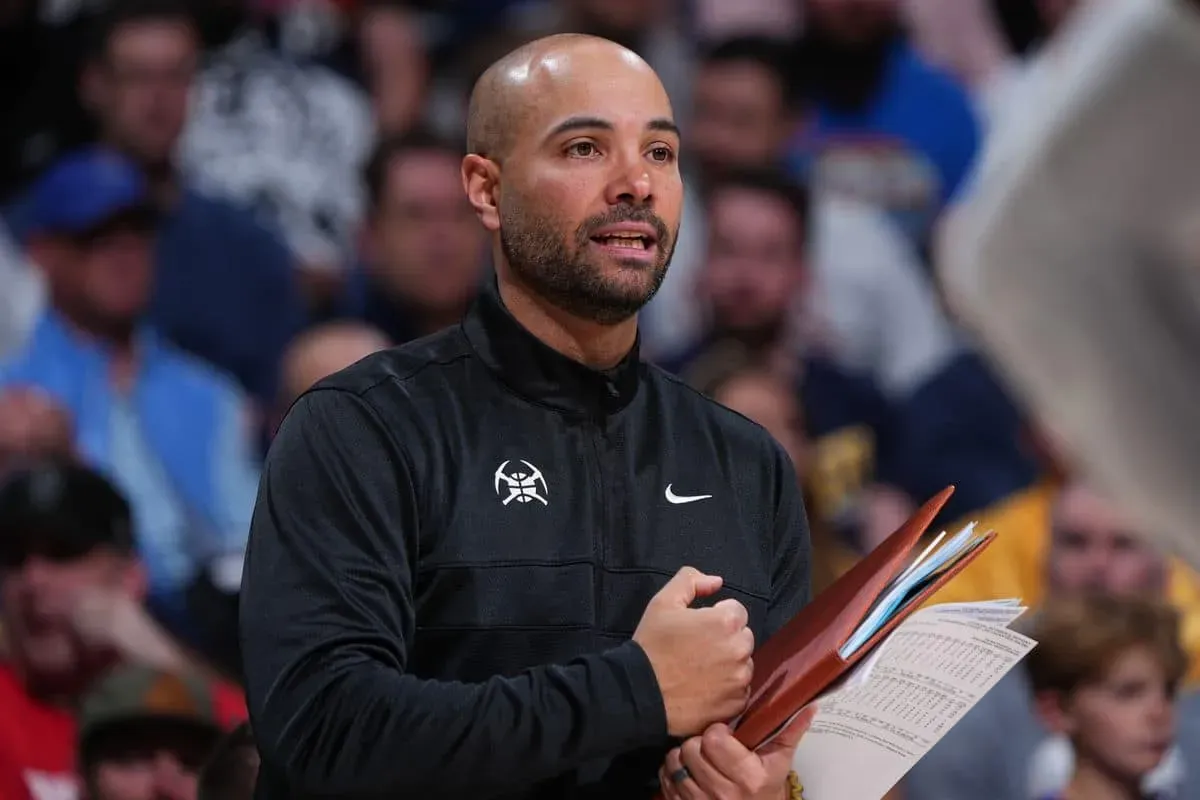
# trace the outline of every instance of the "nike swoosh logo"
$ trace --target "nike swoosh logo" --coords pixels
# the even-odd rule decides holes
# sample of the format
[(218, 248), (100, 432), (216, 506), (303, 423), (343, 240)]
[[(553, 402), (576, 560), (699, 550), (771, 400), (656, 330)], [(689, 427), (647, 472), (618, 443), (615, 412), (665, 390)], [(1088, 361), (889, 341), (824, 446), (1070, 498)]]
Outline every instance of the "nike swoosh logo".
[(672, 483), (666, 487), (665, 493), (665, 497), (669, 503), (676, 504), (685, 504), (712, 498), (714, 496), (709, 494), (690, 496), (684, 496), (676, 495), (672, 490)]

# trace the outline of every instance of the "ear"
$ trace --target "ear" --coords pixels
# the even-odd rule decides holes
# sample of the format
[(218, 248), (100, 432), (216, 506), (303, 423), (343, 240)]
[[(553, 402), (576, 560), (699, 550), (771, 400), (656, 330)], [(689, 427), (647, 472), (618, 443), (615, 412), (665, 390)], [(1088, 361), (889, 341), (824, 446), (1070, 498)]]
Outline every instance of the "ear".
[(469, 154), (463, 158), (461, 170), (464, 189), (482, 224), (490, 232), (497, 232), (500, 226), (498, 213), (499, 191), (499, 164), (476, 154)]
[(1061, 693), (1054, 691), (1044, 691), (1037, 694), (1034, 698), (1034, 708), (1036, 715), (1050, 733), (1070, 736), (1075, 726), (1073, 717), (1068, 708), (1066, 700)]

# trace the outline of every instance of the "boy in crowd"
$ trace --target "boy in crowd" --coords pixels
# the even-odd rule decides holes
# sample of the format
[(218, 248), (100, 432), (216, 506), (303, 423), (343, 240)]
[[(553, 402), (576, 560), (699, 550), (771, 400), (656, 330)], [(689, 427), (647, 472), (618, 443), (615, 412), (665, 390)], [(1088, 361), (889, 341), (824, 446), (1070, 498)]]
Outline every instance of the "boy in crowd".
[(1166, 758), (1174, 740), (1176, 688), (1186, 669), (1187, 659), (1179, 640), (1177, 612), (1156, 600), (1094, 595), (1053, 602), (1040, 615), (1034, 635), (1039, 644), (1026, 661), (1040, 718), (1048, 729), (1069, 739), (1075, 754), (1073, 776), (1064, 790), (1043, 800), (1168, 800), (1164, 795), (1145, 788), (1146, 777)]

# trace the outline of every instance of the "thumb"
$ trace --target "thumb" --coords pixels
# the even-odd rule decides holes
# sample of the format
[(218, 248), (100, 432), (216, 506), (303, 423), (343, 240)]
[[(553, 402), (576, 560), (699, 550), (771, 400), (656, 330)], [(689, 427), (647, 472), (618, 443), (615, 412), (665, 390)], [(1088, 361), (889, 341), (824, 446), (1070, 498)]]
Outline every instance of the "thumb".
[(659, 592), (655, 597), (662, 602), (673, 607), (687, 607), (699, 597), (709, 596), (719, 590), (723, 582), (722, 577), (707, 575), (690, 566), (684, 566), (676, 574)]
[(782, 758), (790, 763), (794, 751), (809, 728), (816, 713), (816, 706), (810, 705), (805, 708), (773, 739), (760, 749), (760, 756), (765, 760), (769, 758)]

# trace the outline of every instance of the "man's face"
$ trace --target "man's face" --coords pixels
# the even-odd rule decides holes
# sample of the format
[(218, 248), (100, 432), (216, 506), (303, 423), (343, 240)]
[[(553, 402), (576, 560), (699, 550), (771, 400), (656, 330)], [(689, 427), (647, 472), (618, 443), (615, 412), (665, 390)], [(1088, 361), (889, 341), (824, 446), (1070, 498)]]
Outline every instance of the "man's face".
[(1062, 593), (1099, 592), (1123, 595), (1138, 594), (1161, 590), (1164, 566), (1162, 559), (1107, 501), (1082, 486), (1072, 486), (1062, 491), (1054, 511), (1052, 539), (1049, 559), (1050, 585), (1053, 591)]
[(126, 584), (131, 567), (129, 559), (101, 550), (82, 555), (57, 547), (48, 539), (41, 542), (40, 553), (5, 552), (0, 567), (0, 618), (3, 622), (7, 644), (33, 683), (52, 686), (75, 685), (75, 676), (91, 667), (92, 656), (74, 631), (73, 616), (79, 600), (89, 591), (118, 589)]
[(1157, 766), (1170, 748), (1174, 733), (1174, 688), (1168, 684), (1162, 664), (1146, 647), (1127, 651), (1116, 659), (1103, 680), (1081, 688), (1068, 700), (1063, 713), (1065, 732), (1075, 741), (1082, 757), (1116, 772), (1119, 779), (1135, 783)]
[(892, 31), (897, 22), (899, 13), (898, 0), (807, 0), (805, 7), (805, 24), (814, 26), (831, 39), (851, 46), (877, 41)]
[(516, 132), (514, 148), (501, 165), (498, 205), (501, 247), (513, 274), (547, 300), (573, 316), (611, 325), (633, 316), (654, 295), (664, 278), (676, 242), (682, 206), (682, 185), (678, 164), (679, 142), (666, 93), (649, 68), (631, 57), (618, 63), (608, 48), (580, 48), (543, 67)]
[(196, 70), (198, 52), (194, 31), (182, 22), (163, 20), (127, 24), (116, 31), (104, 59), (95, 71), (98, 111), (106, 136), (137, 159), (152, 164), (164, 164), (169, 161), (186, 122), (190, 90)]
[(703, 298), (710, 307), (713, 325), (721, 333), (754, 342), (780, 329), (801, 288), (804, 272), (804, 234), (793, 210), (782, 200), (753, 188), (727, 187), (716, 191), (709, 202), (708, 248), (706, 262), (700, 285)]
[(395, 158), (389, 166), (380, 206), (369, 230), (372, 267), (376, 275), (397, 295), (417, 306), (439, 315), (463, 309), (476, 293), (482, 276), (487, 237), (462, 190), (459, 159), (447, 152), (415, 152)]
[(75, 274), (65, 276), (75, 286), (81, 308), (101, 325), (120, 327), (130, 325), (140, 317), (149, 303), (153, 278), (153, 242), (151, 233), (143, 226), (118, 222), (91, 235), (76, 245), (74, 266), (67, 269)]
[(197, 775), (217, 742), (214, 733), (159, 722), (149, 721), (121, 727), (98, 735), (93, 763), (89, 770), (90, 800), (195, 800), (197, 793)]
[(787, 116), (783, 89), (778, 78), (762, 65), (751, 62), (730, 61), (709, 64), (702, 67), (696, 79), (693, 112), (689, 140), (690, 149), (706, 176), (732, 168), (765, 167), (771, 165), (779, 158), (786, 134)]

